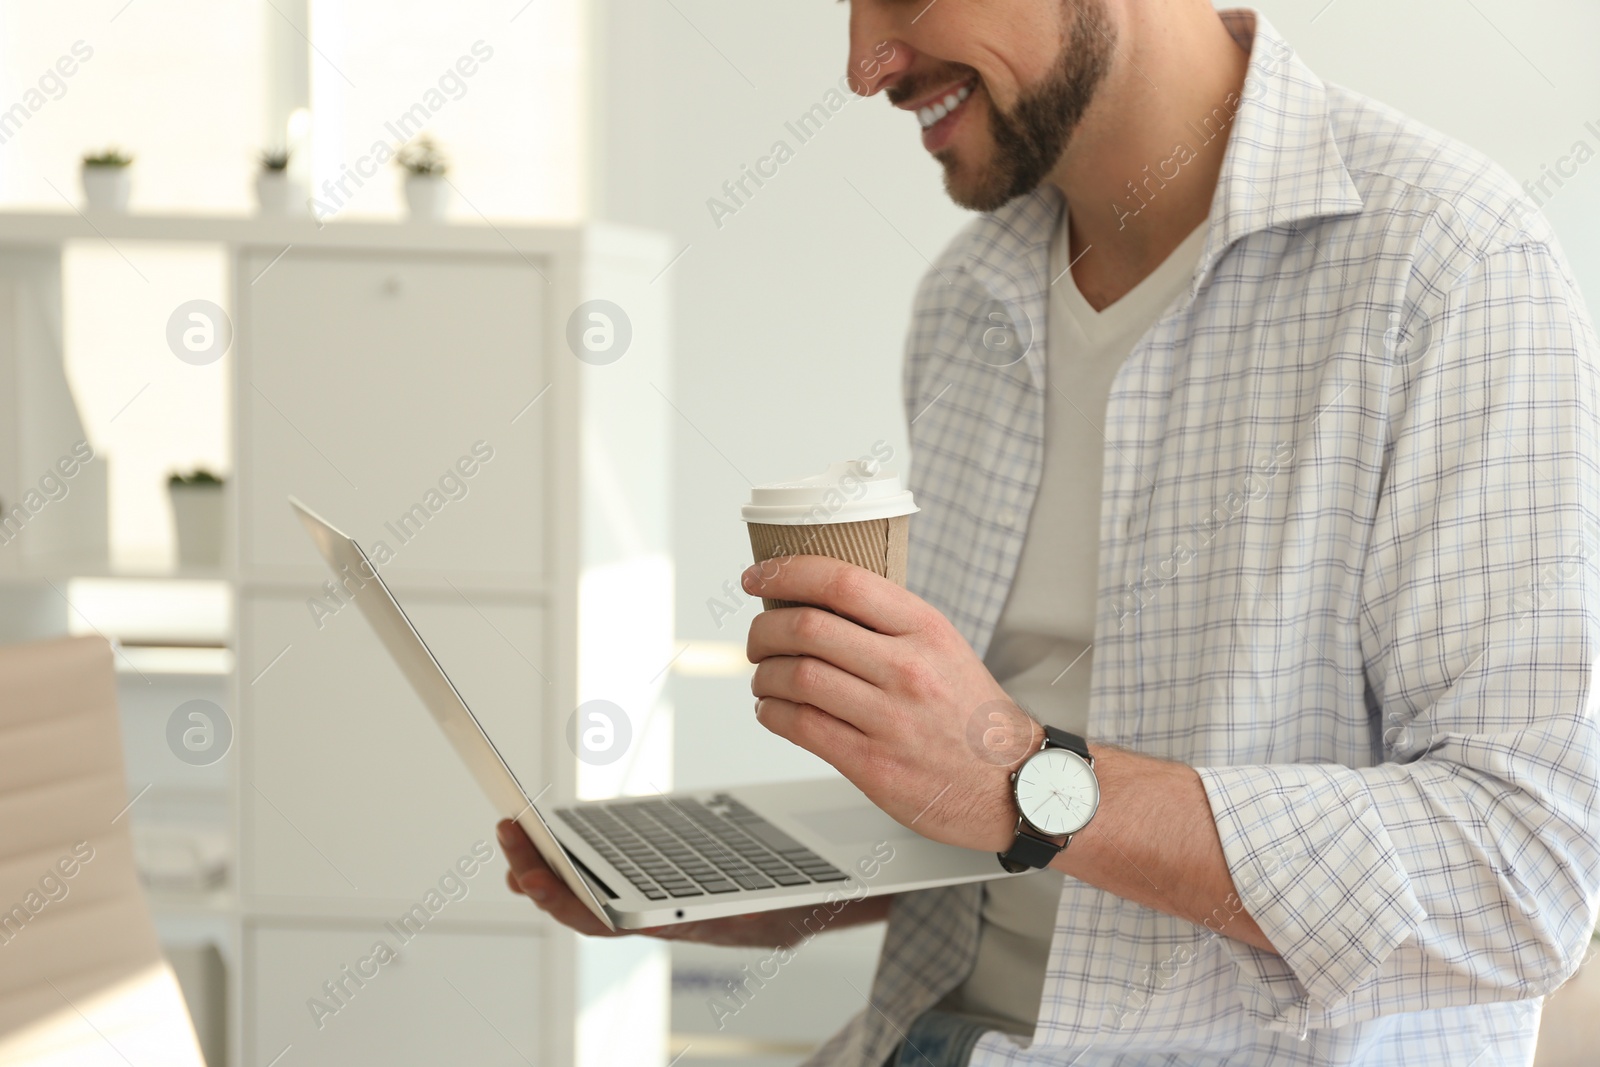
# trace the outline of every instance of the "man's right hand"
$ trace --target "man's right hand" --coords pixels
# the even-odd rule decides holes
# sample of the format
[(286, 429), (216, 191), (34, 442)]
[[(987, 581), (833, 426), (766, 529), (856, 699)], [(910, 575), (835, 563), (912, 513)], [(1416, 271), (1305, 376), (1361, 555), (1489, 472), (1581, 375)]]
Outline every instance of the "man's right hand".
[(851, 902), (836, 914), (821, 905), (805, 906), (635, 930), (610, 931), (549, 867), (518, 823), (505, 819), (497, 825), (497, 837), (510, 865), (506, 878), (510, 890), (526, 896), (558, 922), (582, 934), (593, 936), (619, 936), (637, 934), (659, 938), (737, 947), (791, 947), (817, 931), (819, 921), (826, 919), (828, 930), (885, 919), (892, 895), (867, 896)]

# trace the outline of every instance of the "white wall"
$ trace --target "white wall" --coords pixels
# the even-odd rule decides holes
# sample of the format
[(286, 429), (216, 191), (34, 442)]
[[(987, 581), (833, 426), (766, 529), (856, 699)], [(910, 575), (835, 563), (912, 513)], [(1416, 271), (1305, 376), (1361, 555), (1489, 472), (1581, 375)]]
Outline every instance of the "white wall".
[[(753, 482), (806, 473), (832, 459), (859, 456), (881, 437), (905, 452), (898, 377), (902, 339), (914, 287), (931, 259), (967, 217), (944, 198), (937, 165), (923, 152), (914, 119), (877, 99), (852, 101), (805, 145), (784, 126), (837, 87), (844, 72), (847, 7), (822, 0), (760, 5), (727, 0), (614, 1), (594, 21), (600, 131), (595, 136), (596, 210), (601, 216), (665, 229), (689, 249), (670, 271), (675, 293), (677, 376), (671, 397), (678, 408), (676, 545), (679, 637), (743, 642), (754, 608), (748, 606), (717, 629), (704, 603), (749, 562), (749, 545), (737, 510)], [(820, 765), (756, 727), (746, 681), (677, 678), (679, 787), (727, 781), (727, 756), (738, 756), (743, 777), (814, 774)], [(715, 224), (705, 202), (782, 138), (796, 153), (735, 215)]]
[(1257, 5), (1321, 77), (1374, 97), (1488, 154), (1520, 181), (1538, 180), (1545, 166), (1553, 168), (1582, 140), (1595, 157), (1560, 189), (1550, 181), (1545, 206), (1593, 308), (1600, 308), (1600, 66), (1594, 54), (1600, 43), (1600, 4), (1590, 0), (1305, 0), (1261, 0)]
[(375, 141), (394, 147), (415, 137), (416, 121), (443, 147), (452, 164), (450, 217), (475, 223), (482, 217), (568, 221), (583, 215), (584, 99), (572, 89), (583, 81), (582, 0), (546, 0), (527, 6), (484, 0), (307, 0), (316, 51), (308, 67), (313, 129), (312, 186), (320, 214), (399, 216), (404, 208), (395, 165), (381, 165), (368, 181), (330, 192), (324, 181), (337, 182), (346, 167), (361, 171)]

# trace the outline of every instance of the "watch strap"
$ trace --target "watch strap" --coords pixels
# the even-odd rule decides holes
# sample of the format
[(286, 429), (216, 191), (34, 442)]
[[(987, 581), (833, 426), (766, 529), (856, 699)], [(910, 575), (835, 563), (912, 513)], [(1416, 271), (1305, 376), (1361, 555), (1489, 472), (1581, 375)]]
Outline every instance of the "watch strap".
[(998, 854), (1001, 866), (1009, 872), (1016, 873), (1029, 869), (1041, 869), (1047, 867), (1064, 847), (1019, 830), (1009, 852)]
[(1045, 743), (1040, 747), (1055, 747), (1064, 748), (1073, 752), (1092, 765), (1092, 759), (1085, 739), (1073, 733), (1050, 726), (1045, 726)]

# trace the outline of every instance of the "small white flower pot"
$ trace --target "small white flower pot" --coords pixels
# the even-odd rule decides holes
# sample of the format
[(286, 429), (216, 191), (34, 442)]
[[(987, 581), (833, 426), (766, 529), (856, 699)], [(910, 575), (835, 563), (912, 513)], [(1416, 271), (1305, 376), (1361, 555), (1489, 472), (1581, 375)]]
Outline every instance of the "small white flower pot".
[(81, 170), (81, 178), (87, 209), (92, 212), (107, 212), (126, 213), (131, 189), (130, 166), (92, 166), (84, 165)]
[(450, 187), (441, 176), (407, 174), (404, 183), (404, 191), (410, 218), (414, 221), (437, 222), (444, 220), (449, 200)]
[(268, 217), (287, 217), (296, 213), (297, 201), (303, 206), (304, 197), (298, 195), (298, 190), (286, 171), (260, 170), (255, 177), (255, 192), (259, 214)]
[(219, 567), (223, 556), (225, 511), (223, 485), (205, 485), (168, 484), (177, 535), (178, 563), (184, 567)]

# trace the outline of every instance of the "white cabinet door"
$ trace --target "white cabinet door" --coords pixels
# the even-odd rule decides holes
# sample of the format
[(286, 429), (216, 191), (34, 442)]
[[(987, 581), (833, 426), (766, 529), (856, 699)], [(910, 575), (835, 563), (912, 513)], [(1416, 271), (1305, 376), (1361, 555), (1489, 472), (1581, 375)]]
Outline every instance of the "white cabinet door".
[[(540, 1061), (540, 938), (497, 931), (480, 933), (423, 926), (406, 941), (378, 921), (365, 926), (339, 925), (326, 927), (256, 926), (248, 936), (246, 1060), (247, 1066), (347, 1067), (370, 1064), (418, 1065), (471, 1064), (475, 1067), (523, 1067)], [(376, 949), (380, 943), (392, 954), (387, 963)], [(449, 918), (448, 902), (433, 921)]]
[(529, 404), (549, 382), (541, 350), (547, 282), (519, 257), (347, 254), (292, 248), (275, 263), (276, 250), (240, 252), (239, 464), (241, 559), (246, 578), (322, 567), (284, 499), (293, 493), (354, 537), (372, 554), (392, 555), (391, 575), (442, 584), (443, 575), (482, 586), (531, 585), (542, 575), (543, 414), (556, 397)]
[[(496, 814), (353, 604), (317, 623), (303, 600), (289, 594), (248, 592), (241, 601), (240, 728), (241, 880), (244, 893), (264, 908), (275, 900), (342, 902), (411, 900), (428, 888), (446, 868), (481, 839), (493, 848)], [(539, 793), (541, 716), (546, 706), (541, 610), (469, 593), (470, 600), (454, 593), (403, 597), (407, 613), (530, 795)], [(503, 860), (497, 859), (485, 897), (504, 903)]]

